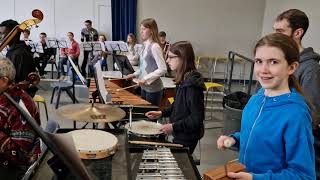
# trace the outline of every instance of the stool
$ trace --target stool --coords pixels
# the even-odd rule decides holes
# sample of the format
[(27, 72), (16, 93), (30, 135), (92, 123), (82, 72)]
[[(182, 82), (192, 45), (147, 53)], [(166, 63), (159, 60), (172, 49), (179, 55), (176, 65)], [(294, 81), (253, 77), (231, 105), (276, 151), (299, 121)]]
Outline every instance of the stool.
[[(209, 102), (208, 104), (209, 100), (208, 99), (209, 95), (209, 91), (214, 89), (218, 89), (217, 90), (216, 92), (212, 92), (212, 94), (217, 94), (221, 95), (225, 94), (223, 92), (224, 86), (220, 84), (212, 82), (207, 82), (203, 83), (205, 84), (206, 91), (205, 98), (205, 110), (206, 112), (209, 106)], [(210, 120), (212, 120), (213, 114), (212, 110), (214, 109), (212, 107), (210, 115)], [(217, 128), (221, 128), (219, 127), (214, 127)], [(213, 99), (210, 100), (213, 101)]]
[(213, 61), (211, 60), (215, 58), (211, 56), (198, 56), (196, 62), (195, 60), (197, 70), (202, 74), (205, 79), (212, 79), (211, 74), (212, 76)]
[(172, 104), (173, 104), (174, 100), (174, 97), (169, 97), (171, 98), (168, 98), (169, 103)]
[(39, 95), (35, 95), (33, 98), (33, 101), (36, 102), (39, 110), (39, 115), (40, 113), (39, 103), (42, 103), (44, 106), (46, 114), (47, 122), (48, 120), (48, 112), (45, 98), (43, 98), (43, 97)]
[(224, 72), (216, 72), (216, 70), (217, 62), (220, 61), (224, 63), (225, 63), (229, 60), (225, 57), (219, 56), (215, 57), (212, 57), (213, 67), (211, 73), (211, 83), (213, 80), (214, 74), (217, 73), (223, 73), (224, 75), (223, 80), (224, 78), (224, 82), (226, 78), (226, 72), (225, 74), (226, 68), (225, 70), (226, 66), (224, 69)]

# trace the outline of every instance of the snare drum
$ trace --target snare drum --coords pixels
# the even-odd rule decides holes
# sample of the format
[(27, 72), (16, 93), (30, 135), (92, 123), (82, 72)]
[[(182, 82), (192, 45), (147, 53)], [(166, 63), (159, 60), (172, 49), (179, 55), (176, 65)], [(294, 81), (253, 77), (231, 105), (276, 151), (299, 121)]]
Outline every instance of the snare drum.
[(118, 140), (113, 134), (100, 130), (84, 129), (80, 129), (82, 130), (76, 130), (69, 132), (72, 135), (74, 143), (76, 148), (79, 153), (81, 159), (101, 159), (112, 155), (116, 152), (118, 141)]
[(163, 134), (160, 130), (162, 126), (162, 124), (149, 121), (141, 120), (140, 121), (136, 121), (132, 122), (132, 126), (130, 129), (129, 124), (128, 122), (125, 126), (125, 127), (129, 132), (139, 137), (148, 137), (146, 138), (158, 137), (162, 134)]

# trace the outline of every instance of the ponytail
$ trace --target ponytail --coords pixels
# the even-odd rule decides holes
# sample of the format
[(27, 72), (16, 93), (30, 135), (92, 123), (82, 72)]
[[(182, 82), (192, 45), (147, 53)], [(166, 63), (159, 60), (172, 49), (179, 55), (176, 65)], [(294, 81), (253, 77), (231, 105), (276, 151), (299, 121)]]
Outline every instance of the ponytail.
[(294, 75), (290, 75), (288, 80), (289, 86), (290, 87), (294, 88), (297, 92), (303, 96), (307, 104), (311, 110), (312, 114), (311, 115), (313, 120), (312, 125), (313, 125), (313, 129), (316, 128), (317, 124), (319, 123), (317, 119), (317, 111), (315, 111), (315, 107), (311, 102), (304, 94), (302, 91), (302, 89), (298, 82), (298, 81)]
[(290, 75), (288, 81), (289, 87), (292, 88), (290, 87), (294, 88), (297, 92), (303, 96), (304, 96), (303, 91), (302, 93), (302, 89), (298, 82), (297, 78), (293, 75)]

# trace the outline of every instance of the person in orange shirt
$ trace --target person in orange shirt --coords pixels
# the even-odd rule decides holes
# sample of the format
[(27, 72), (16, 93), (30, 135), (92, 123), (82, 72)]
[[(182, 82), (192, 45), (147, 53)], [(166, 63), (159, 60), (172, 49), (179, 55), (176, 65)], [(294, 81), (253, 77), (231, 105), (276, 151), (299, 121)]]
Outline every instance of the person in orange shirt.
[[(58, 76), (59, 78), (62, 72), (63, 77), (64, 75), (65, 77), (65, 72), (63, 66), (64, 65), (69, 63), (67, 63), (68, 61), (68, 56), (72, 59), (75, 64), (78, 64), (78, 60), (80, 53), (80, 48), (78, 42), (76, 42), (74, 38), (74, 34), (71, 32), (69, 32), (68, 31), (67, 36), (71, 44), (71, 47), (69, 48), (61, 48), (60, 52), (60, 56), (59, 67), (58, 66), (59, 72)], [(68, 69), (69, 69), (69, 65), (68, 64)]]

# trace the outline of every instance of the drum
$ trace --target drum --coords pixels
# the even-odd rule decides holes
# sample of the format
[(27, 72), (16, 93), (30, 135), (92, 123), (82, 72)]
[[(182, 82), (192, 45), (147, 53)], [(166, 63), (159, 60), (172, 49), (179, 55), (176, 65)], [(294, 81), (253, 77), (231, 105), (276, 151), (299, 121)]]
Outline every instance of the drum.
[(76, 130), (69, 132), (72, 135), (74, 142), (76, 148), (79, 153), (81, 159), (101, 159), (112, 155), (116, 152), (118, 141), (118, 139), (112, 134), (104, 131), (98, 130), (86, 129), (82, 129), (80, 130)]
[(145, 137), (149, 138), (154, 137), (159, 137), (159, 135), (163, 134), (160, 130), (162, 126), (162, 124), (149, 121), (141, 120), (140, 121), (136, 121), (132, 122), (132, 126), (130, 129), (129, 124), (128, 122), (125, 126), (125, 127), (129, 132), (139, 137)]

